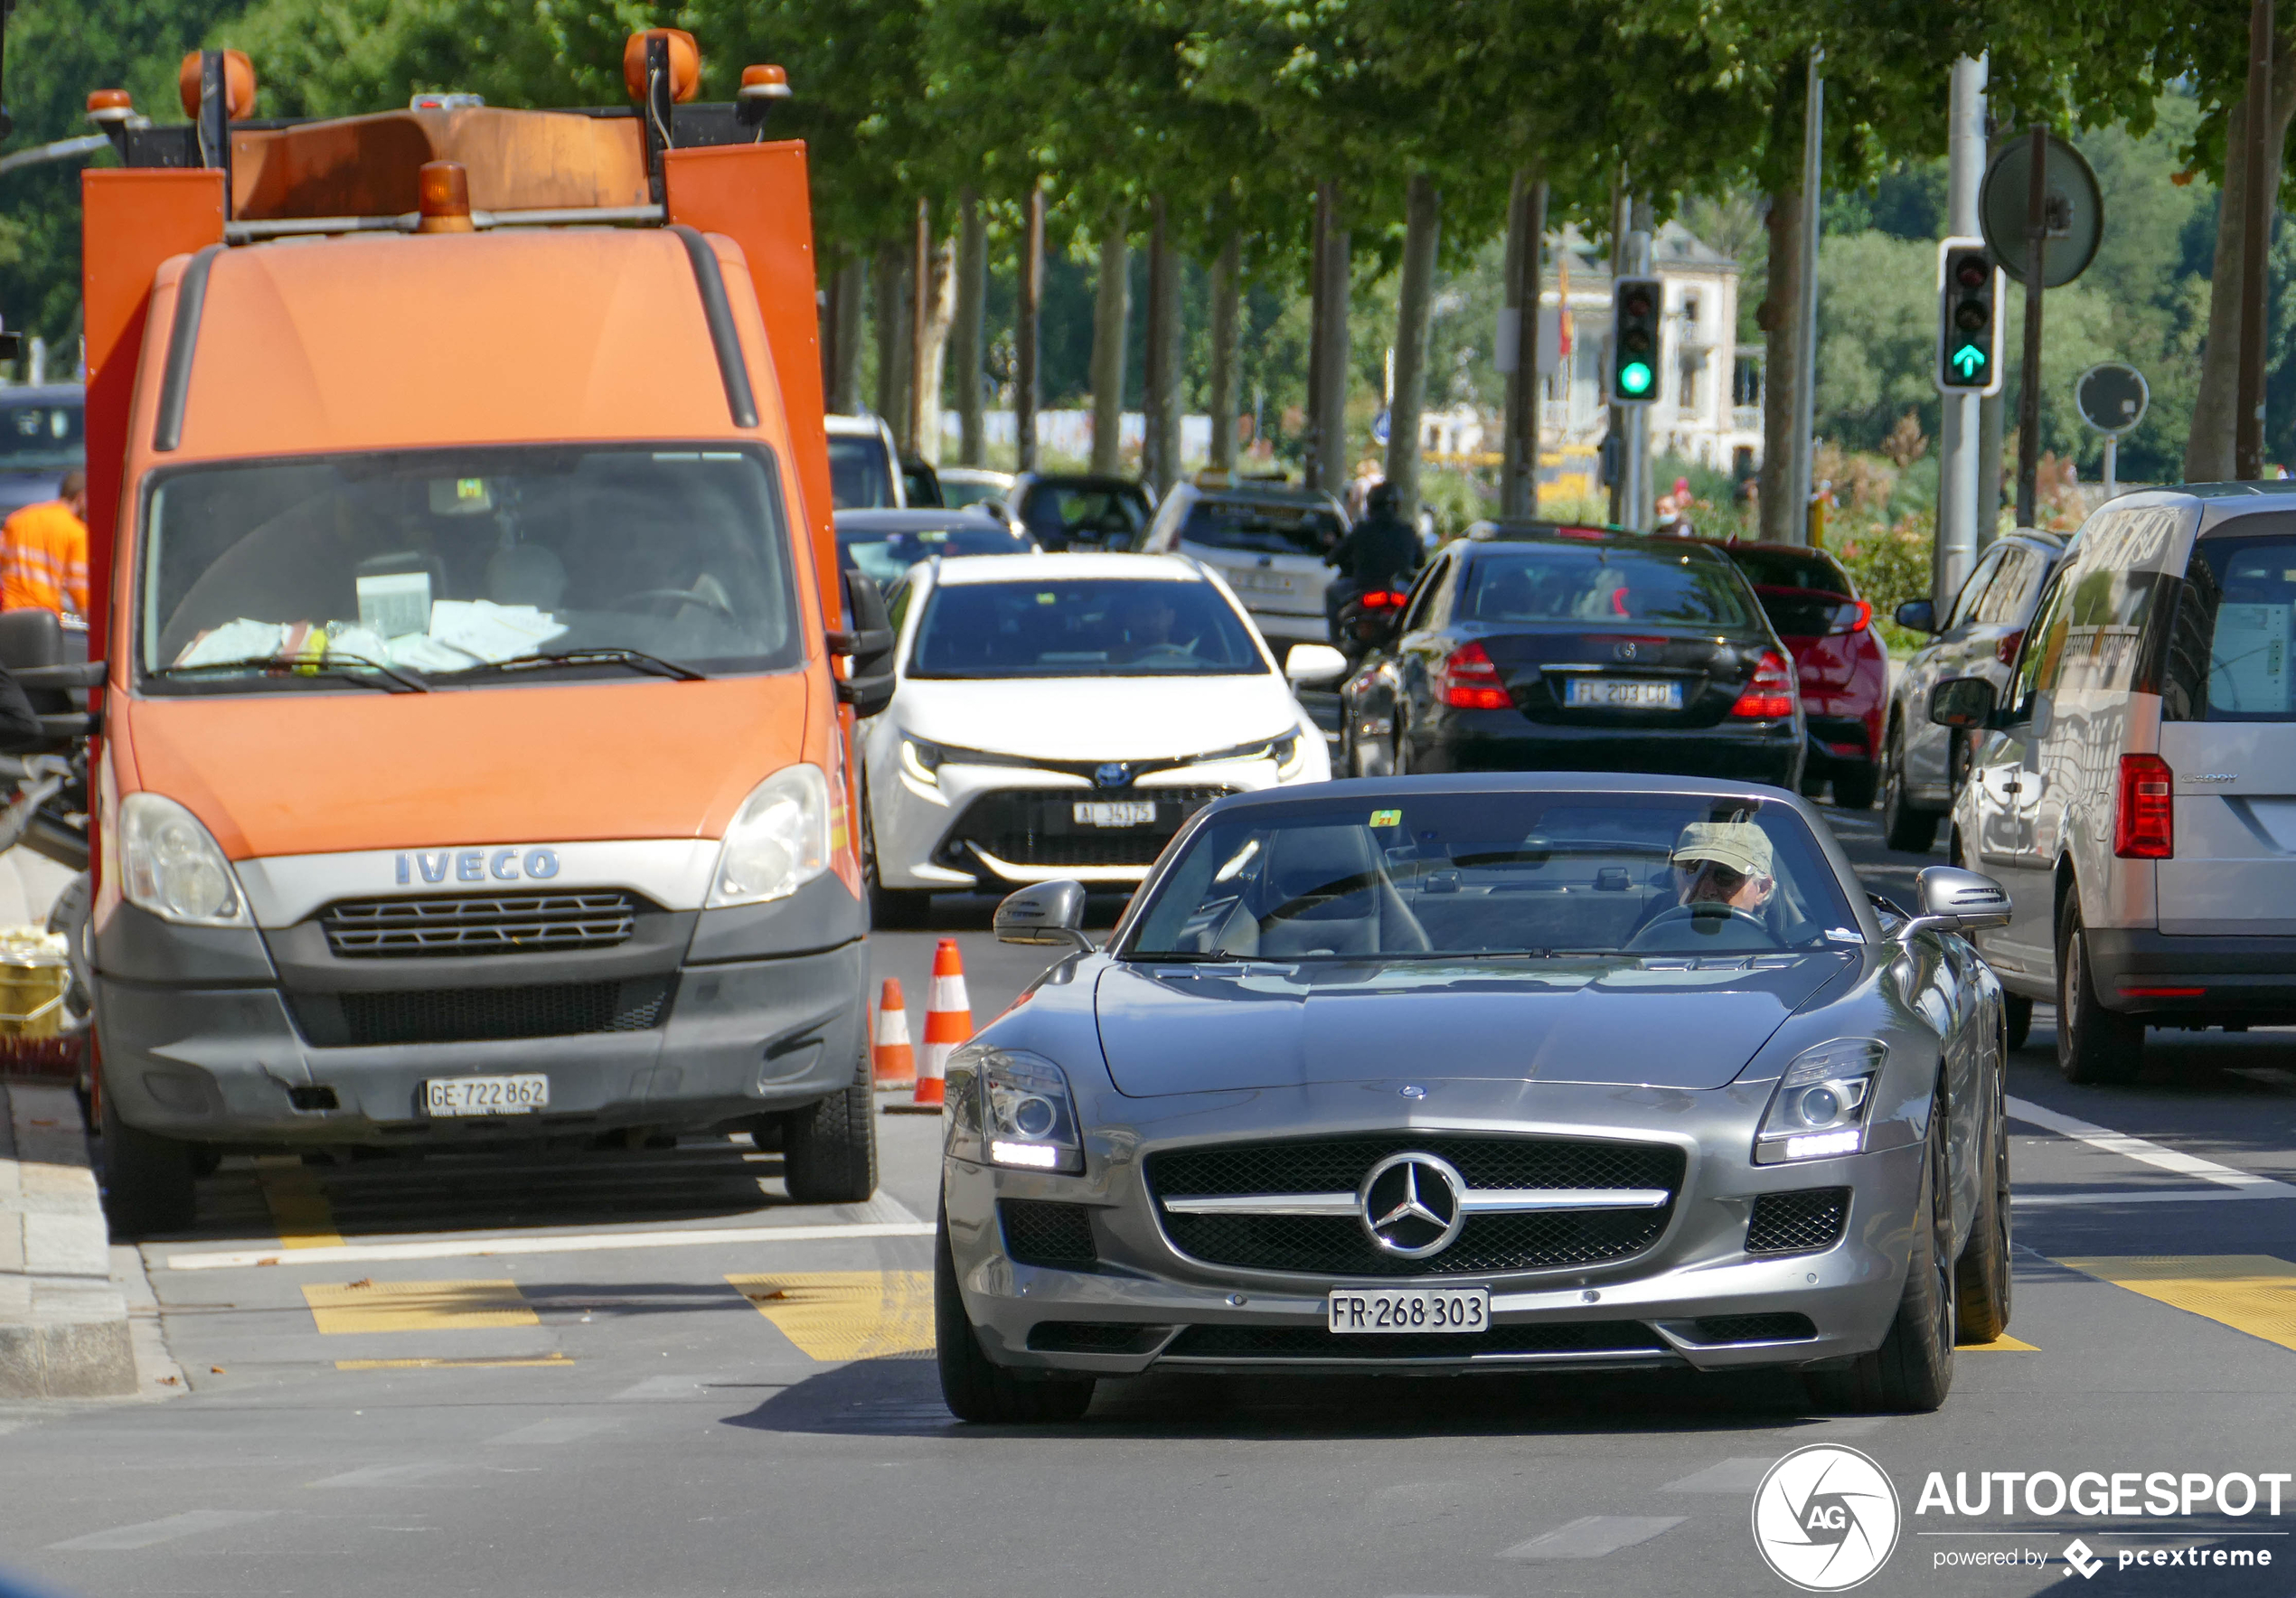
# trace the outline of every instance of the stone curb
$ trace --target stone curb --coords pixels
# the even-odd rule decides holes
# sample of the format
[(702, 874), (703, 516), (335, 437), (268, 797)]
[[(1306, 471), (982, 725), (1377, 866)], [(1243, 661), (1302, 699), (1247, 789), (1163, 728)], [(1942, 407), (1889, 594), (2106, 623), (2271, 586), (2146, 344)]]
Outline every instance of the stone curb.
[(113, 1277), (108, 1227), (89, 1154), (86, 1131), (77, 1095), (67, 1086), (12, 1083), (0, 1085), (0, 1398), (57, 1398), (131, 1395), (139, 1389), (127, 1296)]

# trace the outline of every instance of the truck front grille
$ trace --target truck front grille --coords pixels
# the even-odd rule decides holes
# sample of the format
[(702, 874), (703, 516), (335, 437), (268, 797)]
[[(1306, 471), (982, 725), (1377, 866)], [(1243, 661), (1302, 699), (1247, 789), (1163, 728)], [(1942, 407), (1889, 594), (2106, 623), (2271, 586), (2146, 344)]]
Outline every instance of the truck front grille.
[(448, 956), (492, 954), (557, 952), (610, 947), (626, 941), (634, 931), (636, 906), (631, 896), (617, 889), (343, 901), (329, 906), (320, 916), (331, 953), (341, 958)]

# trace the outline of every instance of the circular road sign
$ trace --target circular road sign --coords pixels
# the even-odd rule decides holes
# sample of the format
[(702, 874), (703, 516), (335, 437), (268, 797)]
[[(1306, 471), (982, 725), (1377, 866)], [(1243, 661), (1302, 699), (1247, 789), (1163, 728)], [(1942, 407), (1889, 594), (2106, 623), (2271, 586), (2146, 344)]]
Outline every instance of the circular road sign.
[[(2053, 135), (2047, 136), (2045, 177), (2048, 226), (2045, 288), (2062, 287), (2080, 277), (2094, 258), (2102, 236), (2103, 212), (2100, 188), (2093, 169), (2076, 148)], [(2028, 249), (2028, 185), (2031, 153), (2029, 134), (2009, 137), (1990, 160), (1980, 193), (1980, 229), (2005, 273), (2019, 284), (2026, 282)]]
[(2090, 368), (2076, 382), (2076, 406), (2084, 421), (2099, 431), (2117, 436), (2133, 429), (2145, 416), (2149, 401), (2149, 388), (2141, 373), (2125, 362), (2107, 362)]

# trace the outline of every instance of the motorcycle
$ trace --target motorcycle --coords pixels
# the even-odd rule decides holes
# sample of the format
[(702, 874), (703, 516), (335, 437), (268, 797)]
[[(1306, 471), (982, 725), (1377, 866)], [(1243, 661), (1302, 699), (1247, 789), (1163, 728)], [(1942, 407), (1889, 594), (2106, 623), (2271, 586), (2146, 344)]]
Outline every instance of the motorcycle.
[(1336, 645), (1347, 658), (1350, 672), (1359, 668), (1369, 656), (1393, 641), (1408, 594), (1392, 588), (1370, 589), (1346, 601), (1338, 611)]

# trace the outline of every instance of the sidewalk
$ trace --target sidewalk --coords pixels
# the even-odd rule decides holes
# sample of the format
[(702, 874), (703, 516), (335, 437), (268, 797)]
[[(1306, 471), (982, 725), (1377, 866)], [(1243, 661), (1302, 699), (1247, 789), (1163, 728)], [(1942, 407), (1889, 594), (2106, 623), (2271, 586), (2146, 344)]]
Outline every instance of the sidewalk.
[(67, 1086), (0, 1083), (0, 1398), (77, 1397), (134, 1394), (139, 1386), (127, 1297), (114, 1277), (110, 1245), (77, 1095)]

